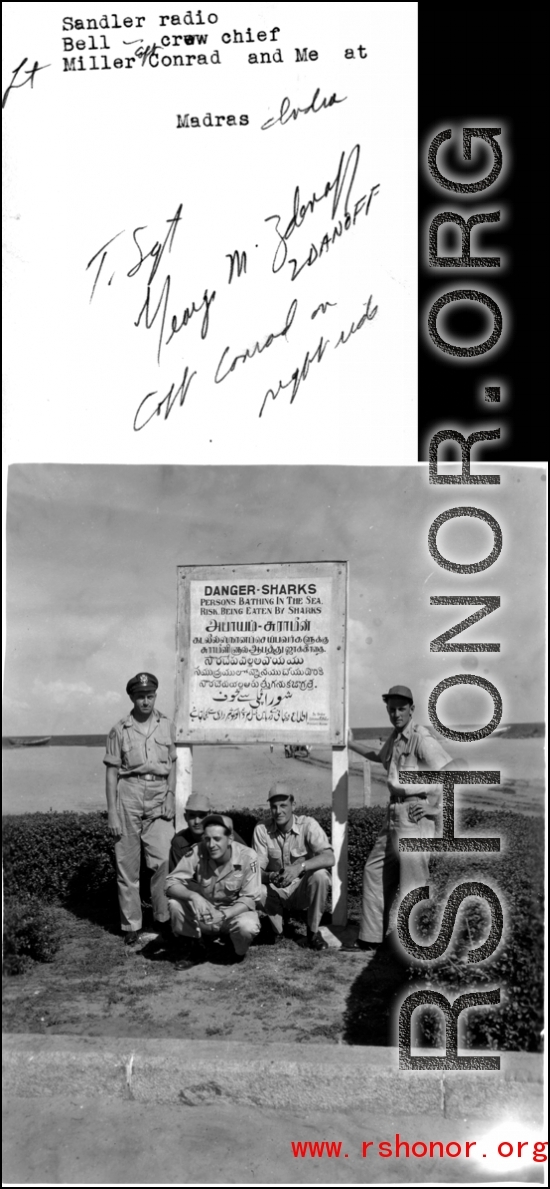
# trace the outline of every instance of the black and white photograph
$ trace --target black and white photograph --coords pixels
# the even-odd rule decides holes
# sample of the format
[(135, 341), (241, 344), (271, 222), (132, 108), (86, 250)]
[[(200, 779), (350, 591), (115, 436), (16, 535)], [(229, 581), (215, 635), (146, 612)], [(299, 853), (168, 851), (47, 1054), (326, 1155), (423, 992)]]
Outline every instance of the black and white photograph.
[(172, 4), (3, 5), (3, 506), (5, 640), (3, 680), (3, 1145), (5, 1185), (547, 1184), (545, 1028), (546, 976), (547, 451), (539, 423), (544, 305), (535, 295), (537, 197), (542, 30), (537, 14), (498, 18), (488, 4), (441, 8), (395, 0), (309, 5), (278, 0), (184, 9)]
[[(262, 468), (26, 466), (12, 468), (8, 496), (8, 645), (6, 675), (8, 735), (4, 739), (7, 987), (4, 1020), (20, 1061), (49, 1066), (47, 1094), (66, 1092), (64, 1179), (73, 1179), (86, 1158), (92, 1180), (105, 1181), (122, 1130), (119, 1181), (128, 1142), (138, 1146), (142, 1179), (158, 1183), (160, 1166), (169, 1183), (184, 1145), (187, 1183), (200, 1178), (207, 1135), (213, 1170), (224, 1149), (225, 1182), (276, 1178), (321, 1152), (306, 1145), (336, 1138), (330, 1168), (345, 1150), (352, 1178), (365, 1177), (363, 1161), (442, 1159), (441, 1179), (484, 1180), (481, 1146), (495, 1143), (495, 1100), (518, 1116), (533, 1153), (543, 995), (544, 669), (540, 644), (544, 633), (545, 470), (535, 466), (501, 466), (500, 483), (483, 489), (483, 509), (500, 528), (503, 546), (488, 571), (475, 566), (489, 557), (494, 530), (473, 516), (446, 521), (437, 534), (438, 555), (467, 573), (447, 571), (434, 559), (429, 527), (456, 503), (453, 488), (430, 488), (426, 465), (403, 468)], [(501, 1060), (507, 1082), (493, 1072), (397, 1070), (399, 1013), (406, 998), (425, 989), (443, 995), (493, 993), (493, 1000), (465, 1012), (459, 1033), (462, 1059)], [(398, 773), (424, 769), (487, 782), (455, 784), (451, 831), (457, 853), (401, 852), (399, 839), (442, 836), (442, 784), (403, 785)], [(429, 1001), (412, 1024), (408, 1054), (440, 1060), (446, 1046), (440, 1018)], [(410, 940), (405, 948), (398, 904), (416, 887), (424, 898), (405, 921)], [(162, 1157), (139, 1137), (150, 1114), (162, 1130)], [(441, 944), (443, 911), (460, 888), (447, 940)], [(454, 676), (436, 704), (439, 732), (432, 727), (432, 692)], [(87, 1113), (85, 1154), (78, 1140), (82, 1109)], [(14, 1135), (30, 1121), (20, 1102)], [(442, 1084), (448, 1099), (446, 1116), (438, 1114)], [(102, 1100), (85, 1101), (93, 1079)], [(46, 1096), (42, 1129), (52, 1126)], [(39, 1127), (41, 1153), (49, 1143)]]

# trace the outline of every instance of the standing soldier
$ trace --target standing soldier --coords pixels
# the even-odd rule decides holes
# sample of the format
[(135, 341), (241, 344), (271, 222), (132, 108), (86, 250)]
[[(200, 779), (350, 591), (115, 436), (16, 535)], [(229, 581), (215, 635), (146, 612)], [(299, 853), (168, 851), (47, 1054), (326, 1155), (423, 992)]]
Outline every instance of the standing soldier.
[(384, 764), (390, 798), (385, 826), (376, 841), (364, 868), (361, 919), (358, 940), (343, 949), (375, 951), (384, 939), (391, 905), (399, 884), (401, 897), (415, 887), (427, 885), (429, 878), (429, 852), (399, 852), (399, 837), (432, 837), (435, 832), (435, 820), (440, 814), (440, 793), (436, 786), (403, 785), (399, 781), (399, 772), (406, 770), (440, 770), (455, 766), (454, 762), (428, 729), (413, 722), (414, 703), (411, 690), (404, 686), (395, 686), (382, 696), (394, 729), (378, 753), (348, 737), (348, 747), (366, 759)]
[(112, 728), (108, 736), (104, 761), (106, 768), (106, 790), (109, 832), (114, 839), (121, 926), (126, 945), (135, 945), (142, 927), (142, 915), (139, 880), (142, 842), (148, 868), (152, 870), (151, 895), (156, 926), (163, 935), (170, 935), (169, 912), (164, 890), (170, 844), (174, 833), (176, 757), (174, 724), (155, 708), (158, 680), (152, 673), (141, 672), (127, 683), (126, 690), (133, 704), (133, 710)]

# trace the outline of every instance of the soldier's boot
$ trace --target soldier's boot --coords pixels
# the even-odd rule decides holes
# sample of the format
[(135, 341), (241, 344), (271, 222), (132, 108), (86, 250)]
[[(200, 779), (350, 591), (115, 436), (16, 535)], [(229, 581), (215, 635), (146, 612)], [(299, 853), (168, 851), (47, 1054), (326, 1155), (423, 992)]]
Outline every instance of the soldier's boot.
[(353, 943), (349, 942), (340, 947), (342, 951), (346, 952), (361, 953), (367, 956), (372, 960), (381, 947), (381, 943), (372, 943), (356, 939)]
[(190, 939), (185, 941), (180, 941), (175, 953), (174, 962), (174, 970), (179, 971), (186, 970), (207, 960), (207, 950), (202, 940), (196, 939)]
[(307, 947), (316, 951), (320, 951), (328, 949), (328, 944), (323, 937), (319, 930), (314, 932), (308, 926), (307, 931)]
[(128, 947), (136, 946), (140, 938), (141, 934), (141, 930), (128, 930), (123, 932), (124, 941), (124, 945)]

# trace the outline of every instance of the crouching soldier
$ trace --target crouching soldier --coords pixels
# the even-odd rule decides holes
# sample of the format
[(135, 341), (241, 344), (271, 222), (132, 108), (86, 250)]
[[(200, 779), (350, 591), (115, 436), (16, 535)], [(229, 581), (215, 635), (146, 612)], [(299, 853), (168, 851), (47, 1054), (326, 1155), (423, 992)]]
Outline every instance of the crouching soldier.
[(184, 941), (174, 964), (177, 970), (186, 969), (207, 957), (205, 942), (226, 938), (233, 943), (233, 962), (244, 960), (254, 936), (261, 930), (256, 906), (260, 899), (261, 887), (258, 859), (254, 851), (234, 839), (232, 819), (225, 815), (213, 813), (204, 818), (202, 840), (190, 848), (167, 878), (165, 886), (173, 934)]
[(307, 946), (318, 951), (328, 948), (319, 928), (331, 886), (329, 871), (335, 862), (334, 852), (323, 829), (313, 817), (294, 814), (294, 797), (288, 785), (278, 782), (270, 790), (268, 796), (272, 820), (270, 824), (259, 823), (254, 830), (253, 844), (259, 859), (262, 880), (261, 903), (273, 929), (273, 941), (282, 937), (284, 916), (299, 911), (307, 911)]
[[(172, 871), (193, 845), (202, 841), (204, 830), (204, 819), (216, 811), (213, 806), (208, 796), (199, 792), (193, 792), (189, 797), (185, 807), (186, 826), (173, 835), (169, 856), (168, 873)], [(233, 840), (245, 846), (244, 839), (233, 829)]]

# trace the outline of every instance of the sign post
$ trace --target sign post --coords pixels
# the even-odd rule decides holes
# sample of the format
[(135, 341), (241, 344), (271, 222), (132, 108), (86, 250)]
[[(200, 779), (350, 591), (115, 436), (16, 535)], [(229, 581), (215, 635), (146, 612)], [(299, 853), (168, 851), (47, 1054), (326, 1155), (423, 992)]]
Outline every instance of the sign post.
[(333, 923), (344, 926), (347, 918), (347, 813), (348, 809), (347, 692), (348, 683), (347, 630), (348, 577), (346, 562), (300, 562), (242, 565), (178, 566), (177, 672), (176, 677), (176, 742), (178, 749), (176, 800), (176, 829), (181, 828), (192, 781), (192, 749), (194, 745), (303, 744), (332, 748), (332, 829), (336, 862), (333, 872)]
[(371, 770), (371, 764), (369, 760), (365, 759), (363, 762), (363, 805), (370, 808), (372, 801)]
[(333, 748), (332, 759), (332, 839), (336, 861), (332, 871), (332, 922), (334, 926), (344, 928), (347, 923), (347, 889), (348, 855), (348, 747), (341, 749)]
[(184, 815), (186, 805), (192, 791), (192, 769), (193, 751), (192, 747), (180, 744), (177, 748), (176, 771), (175, 810), (175, 827), (178, 831), (186, 826)]

